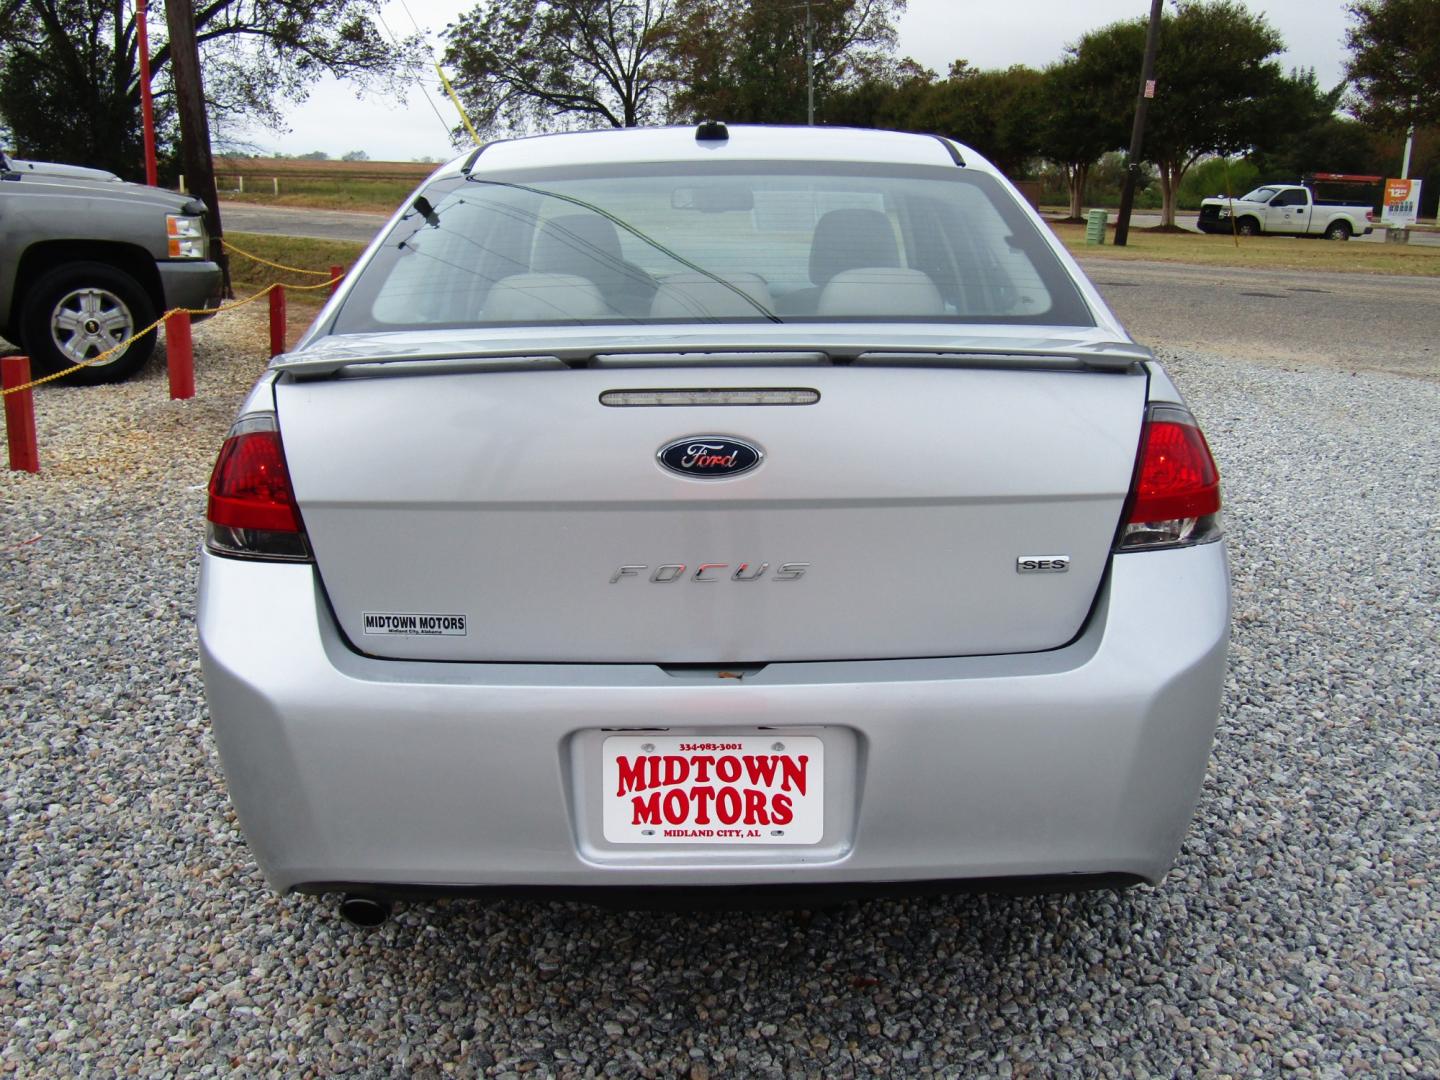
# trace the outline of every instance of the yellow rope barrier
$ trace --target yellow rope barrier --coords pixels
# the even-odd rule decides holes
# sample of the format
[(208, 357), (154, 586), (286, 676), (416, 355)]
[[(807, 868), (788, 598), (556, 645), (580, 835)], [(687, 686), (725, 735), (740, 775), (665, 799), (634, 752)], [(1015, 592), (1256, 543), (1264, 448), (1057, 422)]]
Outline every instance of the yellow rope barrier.
[[(288, 285), (281, 283), (272, 283), (257, 293), (242, 300), (209, 308), (171, 308), (153, 322), (127, 339), (96, 355), (70, 367), (32, 380), (18, 386), (0, 391), (0, 397), (27, 390), (64, 377), (82, 368), (92, 366), (123, 350), (161, 325), (170, 315), (183, 312), (193, 315), (211, 315), (236, 310), (246, 306), (266, 296), (278, 287), (300, 291), (312, 291), (331, 287), (343, 278), (344, 274), (314, 285)], [(302, 270), (296, 272), (312, 274), (317, 272)], [(248, 254), (235, 249), (240, 255)]]
[(316, 271), (293, 267), (273, 262), (237, 247), (227, 239), (222, 238), (221, 242), (226, 250), (242, 256), (262, 265), (288, 272), (302, 274), (310, 276), (329, 277), (328, 272)]

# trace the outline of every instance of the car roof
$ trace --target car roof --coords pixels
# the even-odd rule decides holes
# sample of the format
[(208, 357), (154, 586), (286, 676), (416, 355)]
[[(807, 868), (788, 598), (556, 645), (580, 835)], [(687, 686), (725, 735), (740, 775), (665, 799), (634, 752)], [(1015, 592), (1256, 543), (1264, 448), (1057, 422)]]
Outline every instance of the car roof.
[(726, 140), (697, 140), (697, 125), (618, 129), (549, 134), (494, 141), (469, 151), (439, 171), (438, 176), (552, 167), (577, 164), (626, 164), (729, 160), (818, 161), (911, 165), (974, 166), (990, 171), (987, 163), (967, 147), (938, 136), (857, 128), (750, 125), (729, 125)]

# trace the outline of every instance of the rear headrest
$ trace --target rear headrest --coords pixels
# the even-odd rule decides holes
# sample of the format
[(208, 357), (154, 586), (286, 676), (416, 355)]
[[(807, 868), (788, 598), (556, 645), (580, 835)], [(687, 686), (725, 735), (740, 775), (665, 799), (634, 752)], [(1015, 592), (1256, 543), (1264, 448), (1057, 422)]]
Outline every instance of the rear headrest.
[(809, 268), (810, 279), (816, 286), (824, 286), (838, 273), (860, 267), (900, 267), (897, 242), (889, 219), (879, 211), (867, 209), (840, 209), (827, 212), (820, 219), (813, 234)]
[[(767, 285), (759, 275), (751, 273), (727, 273), (721, 276), (735, 288), (730, 288), (708, 276), (697, 272), (685, 272), (662, 277), (651, 307), (651, 316), (657, 318), (705, 319), (725, 317), (741, 317), (758, 318), (773, 310), (773, 300)], [(745, 297), (751, 297), (756, 303), (750, 303)]]
[(845, 271), (835, 275), (823, 289), (818, 300), (817, 313), (821, 315), (904, 316), (938, 316), (944, 313), (943, 299), (930, 277), (922, 271), (890, 267), (865, 267)]
[(488, 322), (550, 322), (611, 317), (615, 315), (605, 303), (598, 289), (591, 281), (574, 275), (539, 273), (509, 275), (495, 283), (488, 294), (480, 318)]
[(608, 219), (592, 214), (575, 214), (557, 217), (545, 223), (537, 234), (531, 268), (538, 273), (556, 273), (577, 275), (598, 282), (624, 273), (626, 269), (616, 228)]

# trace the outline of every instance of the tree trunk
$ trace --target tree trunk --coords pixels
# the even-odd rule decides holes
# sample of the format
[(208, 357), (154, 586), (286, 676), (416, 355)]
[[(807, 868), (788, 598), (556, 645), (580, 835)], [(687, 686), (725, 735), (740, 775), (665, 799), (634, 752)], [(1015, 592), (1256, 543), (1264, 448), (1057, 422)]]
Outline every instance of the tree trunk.
[(1071, 165), (1067, 170), (1069, 183), (1070, 204), (1069, 209), (1069, 218), (1076, 219), (1082, 217), (1084, 196), (1090, 169), (1090, 163)]
[(1178, 173), (1182, 171), (1174, 162), (1161, 162), (1160, 167), (1160, 175), (1162, 191), (1162, 208), (1161, 227), (1173, 227), (1175, 223), (1175, 195), (1178, 184)]
[(223, 246), (223, 234), (195, 31), (192, 0), (169, 0), (165, 6), (178, 118), (181, 131), (182, 159), (187, 182), (191, 190), (205, 202), (211, 257), (222, 269), (226, 295), (231, 292), (228, 262)]

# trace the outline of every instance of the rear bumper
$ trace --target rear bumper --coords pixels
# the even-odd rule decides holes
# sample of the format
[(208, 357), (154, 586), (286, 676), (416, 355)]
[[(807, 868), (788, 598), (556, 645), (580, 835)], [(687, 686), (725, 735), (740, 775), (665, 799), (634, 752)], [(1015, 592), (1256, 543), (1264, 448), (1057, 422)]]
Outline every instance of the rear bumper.
[[(445, 664), (367, 659), (342, 643), (310, 566), (242, 562), (203, 555), (198, 620), (207, 696), (233, 803), (257, 860), (277, 890), (345, 886), (443, 891), (505, 886), (594, 887), (802, 885), (1117, 874), (1158, 882), (1172, 862), (1190, 820), (1209, 755), (1223, 682), (1229, 618), (1228, 579), (1223, 542), (1185, 550), (1118, 556), (1088, 627), (1072, 645), (1045, 653), (928, 660), (774, 664), (742, 680), (676, 676), (648, 665)], [(754, 731), (757, 727), (826, 738), (825, 835), (813, 848), (633, 848), (604, 842), (598, 788), (601, 729), (665, 728), (676, 734)]]

